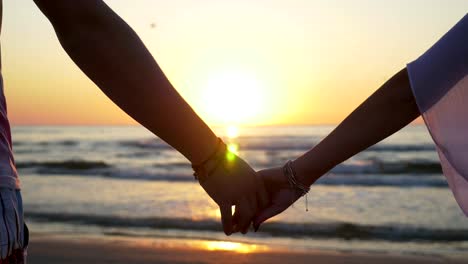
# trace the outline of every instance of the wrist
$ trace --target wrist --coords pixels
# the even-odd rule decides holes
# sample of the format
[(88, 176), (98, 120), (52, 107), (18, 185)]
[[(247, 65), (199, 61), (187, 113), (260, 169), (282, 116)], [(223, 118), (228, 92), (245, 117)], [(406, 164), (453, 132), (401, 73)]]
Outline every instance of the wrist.
[(197, 144), (197, 151), (191, 151), (187, 156), (189, 160), (192, 164), (200, 164), (207, 160), (218, 150), (219, 144), (219, 138), (214, 135), (208, 138), (201, 140)]
[(316, 181), (325, 173), (311, 165), (311, 163), (307, 162), (300, 158), (297, 159), (292, 162), (292, 165), (296, 173), (298, 181), (307, 186), (310, 186)]
[(218, 137), (215, 149), (205, 160), (200, 163), (196, 164), (192, 163), (192, 167), (194, 171), (194, 177), (202, 184), (217, 168), (226, 158), (226, 154), (227, 148), (224, 142)]

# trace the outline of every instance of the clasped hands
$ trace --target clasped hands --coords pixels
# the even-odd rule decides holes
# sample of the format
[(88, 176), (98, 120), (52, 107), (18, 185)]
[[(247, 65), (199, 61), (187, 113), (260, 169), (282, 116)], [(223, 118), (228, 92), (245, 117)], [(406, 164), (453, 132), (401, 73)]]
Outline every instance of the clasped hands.
[[(225, 161), (222, 166), (218, 166), (206, 180), (200, 183), (203, 188), (208, 194), (218, 205), (220, 210), (223, 229), (226, 235), (230, 235), (234, 233), (239, 232), (246, 234), (252, 224), (256, 232), (263, 222), (274, 216), (279, 214), (285, 210), (298, 199), (300, 198), (301, 194), (291, 187), (287, 179), (283, 174), (282, 167), (263, 170), (256, 173), (245, 161), (235, 155), (234, 158)], [(233, 205), (236, 209), (232, 212)]]

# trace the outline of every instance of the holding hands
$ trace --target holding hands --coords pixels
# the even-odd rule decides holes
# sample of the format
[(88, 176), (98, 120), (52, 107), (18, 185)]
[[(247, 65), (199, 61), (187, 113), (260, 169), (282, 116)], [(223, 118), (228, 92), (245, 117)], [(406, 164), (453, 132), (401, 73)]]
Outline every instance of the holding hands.
[[(224, 232), (229, 235), (235, 232), (247, 233), (252, 221), (256, 229), (266, 220), (284, 211), (301, 196), (305, 194), (313, 181), (337, 165), (401, 129), (420, 115), (411, 87), (407, 70), (403, 69), (392, 77), (356, 109), (333, 131), (317, 145), (298, 159), (302, 161), (300, 173), (309, 177), (294, 180), (282, 167), (260, 171), (258, 175), (247, 163), (232, 153), (226, 152), (225, 146), (215, 158), (210, 158), (199, 164), (214, 147), (216, 136), (213, 132), (174, 88), (148, 50), (135, 32), (101, 0), (89, 1), (52, 1), (36, 0), (35, 2), (52, 24), (63, 47), (77, 65), (106, 95), (131, 117), (177, 150), (193, 163), (197, 164), (194, 168), (204, 189), (220, 208)], [(92, 45), (80, 45), (80, 43), (92, 43)], [(230, 209), (235, 206), (234, 215)]]
[[(284, 167), (280, 167), (258, 171), (258, 176), (260, 177), (264, 184), (268, 193), (269, 199), (269, 203), (266, 208), (258, 212), (254, 220), (253, 225), (256, 232), (261, 224), (267, 220), (283, 212), (290, 206), (296, 202), (299, 198), (307, 193), (309, 188), (305, 190), (299, 188), (290, 181), (291, 178), (285, 175), (285, 169), (287, 165)], [(297, 182), (295, 183), (301, 185), (301, 183)]]
[[(309, 191), (309, 187), (302, 184), (296, 177), (291, 161), (284, 166), (260, 171), (256, 173), (253, 170), (247, 163), (232, 153), (221, 151), (221, 156), (217, 157), (215, 156), (206, 161), (206, 167), (200, 169), (195, 167), (196, 175), (199, 180), (201, 185), (209, 195), (220, 207), (221, 217), (224, 231), (226, 235), (230, 235), (236, 232), (247, 233), (252, 222), (256, 232), (263, 222), (281, 213)], [(235, 212), (233, 216), (231, 207), (235, 204)]]
[[(269, 198), (262, 180), (257, 176), (255, 172), (245, 161), (238, 157), (233, 153), (227, 152), (224, 144), (220, 140), (217, 152), (200, 165), (194, 167), (195, 175), (203, 188), (208, 194), (218, 205), (220, 210), (223, 229), (226, 235), (231, 235), (232, 233), (239, 232), (246, 234), (254, 218), (257, 214), (257, 211), (267, 207), (269, 203)], [(235, 211), (233, 216), (231, 207), (235, 205)]]

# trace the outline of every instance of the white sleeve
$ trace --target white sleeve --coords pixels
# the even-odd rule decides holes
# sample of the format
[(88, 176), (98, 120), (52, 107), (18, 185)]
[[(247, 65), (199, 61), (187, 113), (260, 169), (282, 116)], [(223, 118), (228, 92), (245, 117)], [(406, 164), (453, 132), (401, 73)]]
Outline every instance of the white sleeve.
[(407, 66), (408, 73), (415, 98), (426, 125), (436, 145), (443, 171), (457, 201), (464, 213), (468, 216), (468, 14), (438, 41), (435, 45), (419, 58)]

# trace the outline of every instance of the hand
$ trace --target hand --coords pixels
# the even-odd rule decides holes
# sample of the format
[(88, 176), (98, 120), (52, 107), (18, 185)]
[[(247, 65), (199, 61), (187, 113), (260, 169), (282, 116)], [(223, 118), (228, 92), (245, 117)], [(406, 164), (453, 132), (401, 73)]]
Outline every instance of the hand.
[[(261, 210), (267, 206), (269, 202), (267, 193), (263, 182), (256, 173), (245, 161), (231, 153), (231, 156), (219, 165), (215, 170), (201, 185), (213, 200), (220, 206), (221, 218), (225, 234), (228, 235), (239, 231), (246, 234), (258, 210)], [(233, 216), (231, 208), (235, 204), (235, 212)]]
[(291, 205), (301, 197), (301, 193), (295, 189), (291, 188), (287, 178), (283, 173), (282, 166), (277, 168), (268, 169), (257, 172), (264, 184), (268, 193), (270, 201), (269, 205), (264, 209), (259, 211), (256, 216), (254, 220), (253, 225), (256, 232), (261, 224), (267, 220), (283, 212)]

